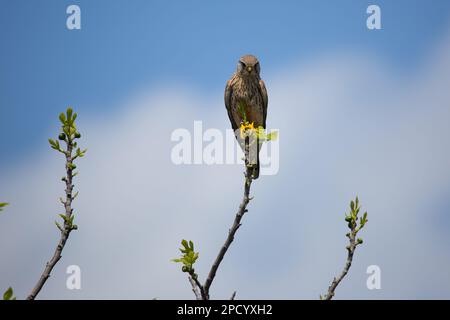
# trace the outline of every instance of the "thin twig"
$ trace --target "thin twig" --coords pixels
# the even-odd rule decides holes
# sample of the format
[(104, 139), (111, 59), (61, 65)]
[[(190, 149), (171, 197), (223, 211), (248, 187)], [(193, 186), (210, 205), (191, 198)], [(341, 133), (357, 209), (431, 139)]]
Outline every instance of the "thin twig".
[(64, 219), (64, 224), (62, 228), (57, 222), (55, 222), (61, 233), (60, 239), (52, 257), (46, 264), (45, 268), (38, 281), (27, 298), (27, 300), (34, 300), (50, 276), (51, 272), (62, 256), (62, 252), (71, 232), (77, 229), (77, 226), (73, 224), (73, 216), (72, 201), (74, 200), (73, 191), (74, 186), (72, 181), (75, 175), (74, 171), (76, 167), (73, 162), (78, 156), (84, 156), (85, 151), (81, 151), (77, 148), (76, 155), (71, 154), (77, 146), (77, 144), (74, 140), (80, 138), (80, 134), (76, 130), (75, 124), (74, 124), (77, 114), (72, 112), (72, 108), (67, 108), (67, 119), (64, 114), (60, 114), (60, 120), (63, 125), (63, 133), (60, 134), (59, 139), (66, 142), (66, 150), (61, 149), (58, 142), (50, 140), (51, 147), (65, 155), (66, 163), (65, 162), (66, 176), (61, 179), (65, 182), (65, 200), (60, 198), (60, 201), (63, 205), (65, 209), (65, 213), (60, 216)]
[[(68, 223), (66, 221), (64, 224), (64, 228), (61, 232), (61, 236), (58, 244), (51, 260), (47, 262), (46, 266), (39, 280), (27, 298), (27, 300), (34, 300), (42, 288), (49, 277), (54, 267), (61, 258), (62, 256), (62, 252), (72, 230), (76, 229)], [(73, 147), (71, 142), (69, 141), (67, 145), (67, 151), (65, 152), (66, 160), (66, 176), (64, 180), (66, 185), (65, 194), (66, 192), (66, 198), (64, 202), (65, 212), (65, 216), (70, 219), (73, 211), (72, 206), (72, 193), (74, 185), (72, 184), (73, 174), (71, 167), (72, 159), (72, 151)]]
[(235, 300), (236, 292), (237, 291), (234, 291), (230, 299), (231, 300)]
[(196, 283), (192, 277), (190, 276), (188, 276), (189, 281), (192, 287), (192, 291), (193, 291), (195, 295), (197, 300), (202, 300), (202, 296)]
[(195, 283), (198, 287), (200, 291), (201, 296), (203, 300), (208, 300), (208, 298), (204, 289), (204, 285), (203, 287), (200, 282), (199, 282), (197, 277), (196, 277), (192, 279), (196, 282)]
[(347, 247), (347, 251), (348, 251), (346, 263), (342, 272), (339, 276), (338, 278), (334, 278), (331, 284), (325, 297), (324, 296), (324, 300), (331, 300), (335, 294), (335, 289), (347, 274), (351, 266), (353, 260), (353, 256), (357, 245), (355, 238), (356, 238), (356, 233), (352, 230), (349, 237), (350, 238), (349, 242), (350, 242), (349, 246)]
[(348, 226), (350, 230), (346, 235), (349, 240), (349, 245), (346, 247), (347, 251), (347, 259), (344, 268), (342, 272), (338, 277), (339, 278), (334, 278), (330, 286), (329, 286), (327, 294), (322, 298), (325, 300), (331, 300), (335, 294), (335, 290), (339, 284), (344, 278), (348, 273), (353, 261), (353, 257), (357, 246), (363, 243), (362, 239), (357, 237), (358, 232), (363, 228), (368, 221), (367, 218), (367, 212), (358, 220), (358, 214), (360, 210), (359, 201), (357, 196), (354, 203), (352, 200), (350, 204), (351, 213), (344, 219), (348, 222)]
[(253, 170), (248, 164), (246, 159), (246, 167), (244, 189), (244, 195), (238, 211), (235, 217), (233, 224), (223, 245), (220, 250), (218, 255), (215, 260), (213, 264), (203, 287), (205, 292), (206, 299), (209, 299), (209, 290), (220, 264), (224, 257), (229, 247), (233, 241), (235, 235), (237, 231), (241, 225), (241, 220), (244, 214), (248, 211), (247, 206), (250, 200), (250, 190), (251, 184), (253, 180)]

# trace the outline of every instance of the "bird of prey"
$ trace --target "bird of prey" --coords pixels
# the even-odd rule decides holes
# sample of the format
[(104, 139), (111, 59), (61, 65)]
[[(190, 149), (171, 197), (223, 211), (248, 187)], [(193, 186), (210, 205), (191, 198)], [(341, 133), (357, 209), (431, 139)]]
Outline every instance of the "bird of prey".
[[(260, 64), (257, 58), (252, 55), (244, 55), (238, 60), (237, 69), (230, 79), (227, 81), (224, 96), (225, 104), (231, 124), (241, 148), (245, 148), (240, 138), (239, 130), (244, 121), (252, 123), (255, 128), (261, 127), (266, 128), (266, 123), (268, 100), (267, 92), (264, 81), (260, 77)], [(254, 168), (252, 175), (254, 180), (259, 177), (259, 154), (260, 142), (255, 143), (257, 147), (256, 154), (251, 157), (255, 160), (250, 161)]]

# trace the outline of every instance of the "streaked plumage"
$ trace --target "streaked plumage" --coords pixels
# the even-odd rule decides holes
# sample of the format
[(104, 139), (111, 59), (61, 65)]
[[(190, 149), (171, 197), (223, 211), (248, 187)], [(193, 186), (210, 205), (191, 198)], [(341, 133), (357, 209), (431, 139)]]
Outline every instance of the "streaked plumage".
[[(249, 123), (253, 123), (255, 128), (261, 127), (266, 128), (266, 123), (268, 100), (267, 92), (264, 82), (260, 77), (260, 65), (258, 59), (252, 55), (245, 55), (239, 60), (236, 72), (232, 76), (227, 82), (225, 90), (225, 104), (233, 130), (237, 133), (243, 120), (242, 113), (239, 109), (239, 105), (245, 106), (246, 119)], [(257, 165), (254, 172), (255, 180), (259, 175), (259, 153), (257, 156)], [(242, 146), (238, 133), (236, 137)]]

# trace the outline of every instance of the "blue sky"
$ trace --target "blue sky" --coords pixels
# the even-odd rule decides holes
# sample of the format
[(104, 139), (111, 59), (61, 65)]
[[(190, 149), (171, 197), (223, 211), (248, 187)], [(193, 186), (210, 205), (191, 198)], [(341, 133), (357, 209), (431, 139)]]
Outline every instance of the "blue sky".
[[(3, 1), (0, 13), (0, 38), (2, 42), (2, 53), (0, 63), (0, 107), (3, 121), (0, 129), (1, 165), (13, 162), (25, 154), (27, 149), (41, 143), (54, 116), (69, 104), (82, 112), (107, 112), (117, 107), (116, 100), (122, 98), (137, 88), (150, 85), (159, 86), (176, 83), (188, 84), (201, 90), (221, 90), (237, 58), (243, 53), (251, 52), (259, 56), (263, 63), (263, 72), (275, 71), (302, 60), (307, 62), (315, 56), (338, 50), (353, 50), (370, 53), (383, 58), (393, 67), (408, 73), (417, 66), (427, 49), (441, 34), (448, 22), (450, 7), (449, 1), (376, 1), (382, 9), (383, 31), (370, 32), (365, 28), (366, 9), (370, 1), (339, 1), (339, 5), (331, 1), (285, 1), (281, 2), (257, 1), (103, 1)], [(82, 31), (70, 31), (65, 28), (66, 6), (77, 3), (82, 9)]]
[[(81, 192), (74, 205), (79, 229), (72, 237), (40, 298), (192, 298), (190, 287), (179, 267), (169, 261), (176, 256), (180, 238), (193, 239), (201, 253), (197, 269), (203, 279), (222, 242), (242, 194), (241, 165), (177, 166), (170, 161), (172, 130), (179, 128), (192, 129), (194, 120), (203, 120), (204, 127), (226, 129), (229, 125), (223, 102), (223, 89), (240, 55), (250, 52), (258, 56), (269, 93), (268, 126), (280, 131), (280, 170), (275, 176), (263, 176), (254, 183), (248, 214), (212, 288), (214, 298), (228, 298), (235, 289), (239, 298), (317, 298), (341, 269), (345, 259), (346, 231), (343, 213), (356, 193), (369, 214), (369, 221), (348, 278), (339, 286), (336, 298), (450, 298), (449, 198), (450, 164), (449, 136), (450, 102), (450, 1), (439, 1), (305, 1), (286, 1), (277, 5), (261, 1), (176, 1), (11, 1), (0, 6), (0, 105), (2, 122), (0, 128), (0, 200), (12, 203), (0, 216), (0, 244), (0, 255), (0, 289), (12, 286), (19, 298), (26, 296), (53, 249), (59, 235), (53, 223), (60, 208), (62, 161), (47, 145), (47, 139), (58, 131), (57, 115), (70, 104), (79, 112), (80, 144), (89, 149), (86, 157), (80, 160), (76, 188)], [(65, 286), (67, 265), (78, 264), (82, 270), (82, 291), (69, 291)], [(381, 6), (383, 30), (369, 31), (366, 27), (366, 7), (373, 3)], [(81, 7), (82, 30), (66, 30), (66, 6), (76, 3)], [(378, 264), (382, 271), (382, 290), (366, 290), (366, 266)]]

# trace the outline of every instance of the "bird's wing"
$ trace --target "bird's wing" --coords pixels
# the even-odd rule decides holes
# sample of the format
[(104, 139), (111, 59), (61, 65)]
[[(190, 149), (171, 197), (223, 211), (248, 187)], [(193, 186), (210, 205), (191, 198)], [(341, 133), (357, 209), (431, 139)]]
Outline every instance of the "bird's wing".
[(263, 101), (263, 125), (265, 129), (266, 127), (267, 110), (268, 106), (268, 96), (264, 81), (260, 79), (259, 83), (260, 93), (262, 97)]
[(231, 79), (227, 81), (224, 94), (224, 100), (228, 115), (234, 132), (238, 129), (238, 125), (235, 123), (234, 118), (232, 112), (232, 87), (231, 83), (232, 79)]

